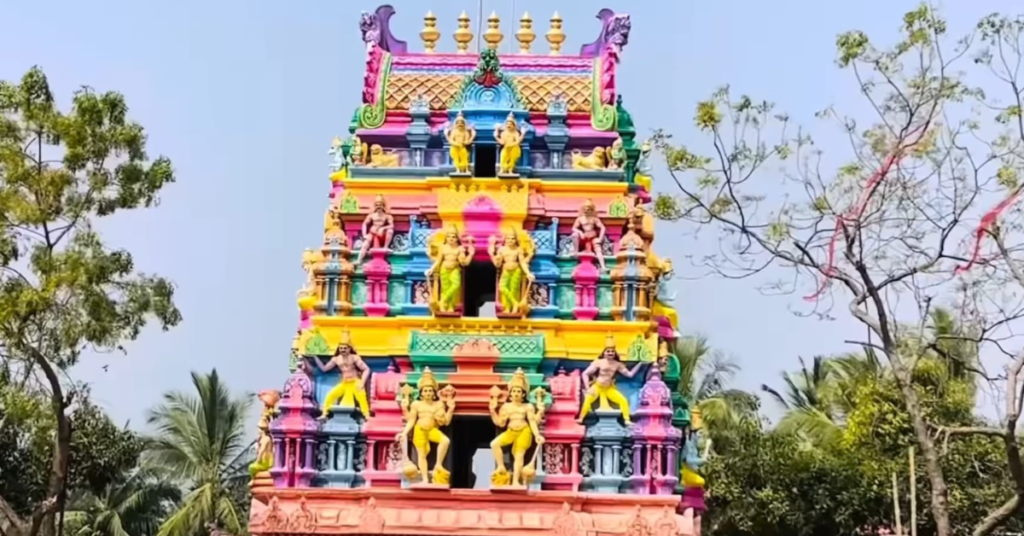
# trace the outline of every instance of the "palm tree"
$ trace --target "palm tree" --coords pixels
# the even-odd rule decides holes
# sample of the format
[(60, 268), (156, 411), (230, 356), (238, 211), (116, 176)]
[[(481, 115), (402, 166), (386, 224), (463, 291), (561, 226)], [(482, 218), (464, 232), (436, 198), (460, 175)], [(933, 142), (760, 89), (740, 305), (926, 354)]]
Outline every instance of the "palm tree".
[(168, 474), (178, 476), (188, 491), (178, 510), (161, 525), (158, 536), (190, 536), (203, 531), (211, 522), (235, 534), (243, 533), (244, 526), (243, 508), (233, 498), (237, 486), (244, 485), (248, 477), (247, 468), (251, 451), (245, 441), (243, 429), (252, 397), (233, 398), (215, 369), (209, 374), (191, 373), (196, 395), (176, 391), (165, 394), (163, 403), (150, 411), (148, 421), (157, 431), (147, 452), (148, 461)]
[(692, 407), (700, 409), (702, 418), (710, 431), (727, 429), (746, 419), (753, 418), (757, 409), (757, 398), (746, 392), (726, 388), (739, 368), (737, 363), (720, 352), (711, 348), (706, 337), (702, 335), (680, 337), (675, 344), (674, 353), (679, 362), (680, 372), (679, 391)]
[(809, 369), (804, 359), (800, 358), (801, 370), (796, 374), (785, 372), (781, 375), (787, 388), (782, 392), (762, 383), (761, 389), (782, 405), (786, 412), (775, 428), (782, 433), (793, 433), (803, 438), (809, 444), (823, 444), (838, 440), (842, 433), (832, 401), (835, 393), (833, 367), (832, 361), (822, 356), (815, 356)]
[(167, 481), (156, 478), (152, 473), (144, 470), (133, 473), (120, 481), (112, 482), (99, 496), (85, 491), (71, 496), (65, 519), (70, 536), (155, 536), (162, 521), (181, 497), (181, 489)]

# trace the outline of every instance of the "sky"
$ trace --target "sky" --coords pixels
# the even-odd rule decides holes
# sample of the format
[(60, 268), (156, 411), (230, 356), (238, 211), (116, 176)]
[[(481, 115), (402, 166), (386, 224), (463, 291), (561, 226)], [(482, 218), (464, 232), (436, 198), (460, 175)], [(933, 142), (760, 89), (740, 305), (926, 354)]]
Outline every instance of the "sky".
[[(358, 26), (360, 12), (378, 7), (368, 2), (238, 0), (154, 2), (131, 0), (32, 0), (0, 4), (0, 79), (17, 80), (32, 64), (42, 66), (65, 106), (79, 85), (124, 93), (133, 118), (147, 127), (150, 155), (168, 155), (174, 162), (178, 182), (165, 188), (159, 208), (114, 217), (101, 226), (110, 245), (130, 249), (140, 270), (158, 273), (175, 281), (184, 323), (167, 333), (151, 328), (122, 355), (92, 356), (75, 371), (76, 377), (91, 383), (95, 398), (118, 420), (139, 424), (164, 391), (191, 388), (189, 372), (217, 369), (237, 392), (280, 387), (287, 374), (288, 354), (297, 319), (295, 292), (302, 285), (301, 251), (319, 243), (329, 187), (327, 150), (334, 135), (343, 135), (360, 97), (365, 59)], [(851, 76), (834, 66), (836, 34), (858, 28), (882, 43), (895, 41), (902, 14), (918, 4), (912, 0), (823, 1), (819, 0), (626, 2), (622, 1), (517, 0), (515, 19), (528, 10), (540, 35), (555, 8), (563, 18), (569, 52), (594, 39), (600, 29), (594, 15), (604, 6), (632, 15), (632, 33), (619, 70), (618, 86), (642, 136), (661, 127), (682, 143), (699, 145), (701, 138), (691, 119), (696, 102), (726, 83), (739, 93), (775, 102), (796, 123), (809, 127), (823, 150), (846, 154), (836, 128), (814, 122), (814, 112), (832, 104), (855, 116), (868, 117)], [(755, 391), (764, 382), (780, 384), (779, 372), (798, 367), (798, 358), (850, 350), (842, 341), (864, 331), (841, 314), (833, 322), (802, 318), (791, 311), (802, 306), (799, 296), (766, 297), (749, 282), (698, 277), (702, 272), (688, 269), (685, 255), (715, 247), (711, 234), (692, 237), (692, 227), (659, 223), (654, 250), (673, 259), (682, 278), (676, 284), (682, 332), (707, 334), (712, 345), (735, 358), (742, 367), (733, 385)], [(463, 9), (476, 19), (478, 3), (468, 0), (394, 0), (393, 33), (419, 51), (423, 14), (432, 9), (442, 35), (438, 50), (453, 51), (456, 19)], [(1020, 10), (1013, 0), (958, 0), (941, 7), (956, 34), (989, 12)], [(484, 13), (498, 12), (508, 42), (517, 26), (512, 19), (513, 1), (484, 0)], [(671, 191), (664, 171), (656, 174), (656, 190)], [(539, 36), (534, 49), (547, 50)]]

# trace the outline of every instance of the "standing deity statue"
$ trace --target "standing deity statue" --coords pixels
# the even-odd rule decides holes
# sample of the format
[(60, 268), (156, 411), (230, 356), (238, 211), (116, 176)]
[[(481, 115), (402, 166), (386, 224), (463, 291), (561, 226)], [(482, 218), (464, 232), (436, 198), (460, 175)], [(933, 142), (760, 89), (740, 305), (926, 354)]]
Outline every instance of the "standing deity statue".
[(615, 170), (624, 169), (626, 161), (626, 155), (625, 150), (623, 147), (623, 142), (621, 137), (618, 137), (608, 149), (606, 153), (608, 162), (608, 169)]
[(387, 249), (390, 245), (394, 230), (394, 219), (390, 212), (385, 199), (382, 195), (378, 194), (375, 199), (373, 211), (365, 217), (362, 227), (363, 242), (356, 260), (356, 264), (360, 264), (368, 251), (372, 248)]
[(444, 241), (439, 245), (431, 245), (429, 256), (433, 262), (431, 266), (425, 273), (427, 278), (433, 278), (431, 302), (431, 306), (435, 313), (454, 313), (462, 287), (462, 268), (470, 264), (475, 253), (472, 236), (467, 238), (464, 244), (455, 226), (451, 224), (444, 233)]
[(499, 174), (504, 175), (514, 175), (516, 166), (521, 156), (521, 149), (520, 145), (525, 135), (525, 131), (517, 125), (514, 114), (510, 112), (504, 125), (495, 125), (495, 138), (497, 142), (501, 147), (500, 155)]
[(346, 329), (341, 336), (341, 340), (334, 354), (325, 366), (317, 357), (309, 357), (317, 366), (321, 372), (325, 373), (337, 368), (340, 372), (340, 382), (330, 390), (323, 401), (321, 419), (326, 420), (329, 416), (329, 409), (337, 403), (343, 407), (355, 407), (356, 403), (365, 419), (371, 417), (365, 386), (370, 374), (370, 369), (352, 347), (350, 334)]
[(450, 146), (450, 156), (456, 173), (461, 174), (470, 174), (470, 154), (469, 149), (476, 137), (476, 131), (472, 127), (468, 126), (462, 113), (460, 111), (456, 117), (452, 126), (445, 130), (445, 136)]
[(575, 252), (589, 251), (595, 254), (601, 271), (605, 271), (605, 263), (602, 243), (605, 237), (606, 229), (603, 223), (596, 213), (596, 208), (592, 200), (587, 199), (582, 206), (572, 228), (572, 240)]
[[(526, 453), (535, 442), (540, 447), (545, 441), (538, 428), (544, 409), (543, 391), (539, 395), (535, 406), (526, 400), (529, 389), (529, 383), (522, 368), (518, 368), (508, 384), (508, 399), (499, 407), (500, 388), (496, 386), (492, 388), (489, 410), (494, 425), (505, 430), (496, 437), (490, 444), (497, 465), (491, 479), (495, 486), (526, 486), (528, 478), (524, 471)], [(513, 471), (510, 480), (504, 459), (503, 447), (512, 445)]]
[[(609, 333), (606, 338), (606, 346), (600, 357), (591, 363), (581, 376), (585, 397), (577, 423), (582, 423), (591, 410), (594, 402), (599, 401), (599, 409), (610, 409), (609, 402), (618, 406), (626, 425), (631, 425), (631, 419), (628, 400), (616, 387), (616, 375), (621, 374), (627, 378), (633, 378), (643, 363), (638, 363), (631, 369), (627, 369), (620, 359), (613, 336)], [(591, 385), (590, 378), (596, 374), (596, 378)]]
[(650, 177), (652, 172), (652, 166), (650, 160), (653, 147), (650, 140), (646, 140), (641, 144), (639, 160), (637, 164), (637, 174)]
[(451, 440), (438, 428), (448, 425), (451, 421), (455, 407), (455, 391), (450, 385), (439, 393), (437, 381), (429, 367), (424, 367), (417, 385), (419, 393), (418, 400), (411, 401), (411, 394), (408, 389), (403, 391), (400, 403), (405, 421), (405, 428), (395, 437), (403, 446), (412, 432), (412, 442), (417, 454), (417, 462), (412, 475), (407, 472), (409, 479), (421, 476), (425, 484), (428, 479), (428, 456), (432, 443), (438, 444), (432, 483), (446, 485), (450, 483), (450, 473), (443, 466)]
[(259, 424), (259, 436), (257, 440), (257, 444), (255, 460), (249, 467), (250, 476), (254, 479), (261, 473), (270, 470), (273, 465), (273, 448), (272, 439), (269, 433), (270, 423), (276, 411), (276, 406), (281, 397), (281, 392), (274, 390), (264, 390), (259, 393), (258, 397), (264, 405)]
[[(680, 481), (684, 490), (680, 507), (685, 513), (685, 509), (692, 509), (695, 530), (694, 535), (700, 536), (700, 530), (702, 514), (706, 507), (704, 494), (705, 480), (698, 472), (709, 456), (711, 445), (711, 439), (702, 437), (702, 423), (700, 408), (692, 408), (691, 413), (691, 424), (687, 432), (682, 452), (682, 463), (680, 475)], [(703, 452), (699, 453), (699, 445), (703, 439), (704, 445)]]
[[(515, 229), (509, 227), (504, 234), (503, 242), (499, 247), (497, 236), (490, 237), (489, 253), (494, 264), (500, 271), (497, 293), (501, 308), (500, 312), (510, 315), (523, 315), (528, 308), (529, 288), (535, 278), (530, 269), (529, 264), (532, 257), (532, 245), (520, 243), (519, 236)], [(527, 280), (525, 286), (523, 280), (524, 274)]]

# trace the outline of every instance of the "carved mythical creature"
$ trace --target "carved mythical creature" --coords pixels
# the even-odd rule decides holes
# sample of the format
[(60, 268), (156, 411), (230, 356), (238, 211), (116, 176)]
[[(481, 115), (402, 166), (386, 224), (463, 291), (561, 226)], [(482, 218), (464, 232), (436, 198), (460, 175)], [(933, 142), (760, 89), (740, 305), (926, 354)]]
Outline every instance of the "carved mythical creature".
[[(529, 383), (522, 368), (518, 368), (508, 384), (507, 400), (498, 407), (505, 393), (497, 386), (492, 388), (489, 409), (492, 421), (497, 427), (506, 428), (490, 444), (496, 463), (496, 469), (491, 478), (493, 485), (520, 485), (525, 486), (528, 482), (523, 473), (526, 453), (535, 441), (539, 447), (545, 443), (538, 426), (544, 411), (543, 390), (539, 393), (536, 408), (526, 400), (529, 389)], [(503, 448), (512, 445), (513, 471), (510, 479), (504, 460)]]
[(390, 168), (399, 167), (399, 155), (393, 151), (385, 153), (381, 145), (375, 144), (370, 147), (369, 159), (370, 160), (366, 167), (377, 168)]
[(465, 244), (460, 236), (457, 228), (452, 224), (444, 233), (439, 233), (434, 237), (441, 236), (441, 242), (437, 243), (436, 237), (432, 242), (430, 246), (429, 256), (433, 262), (425, 274), (428, 278), (432, 278), (431, 307), (435, 313), (449, 314), (454, 313), (461, 290), (462, 284), (462, 268), (470, 263), (475, 253), (472, 237), (468, 237)]
[(433, 474), (433, 483), (447, 485), (450, 481), (450, 474), (443, 466), (450, 443), (449, 438), (438, 429), (450, 423), (455, 407), (455, 391), (450, 385), (439, 393), (438, 383), (429, 367), (424, 367), (417, 385), (419, 393), (418, 400), (412, 402), (410, 389), (403, 389), (400, 405), (405, 419), (405, 427), (395, 438), (403, 446), (412, 432), (412, 444), (417, 451), (417, 464), (406, 471), (406, 475), (411, 480), (421, 476), (425, 484), (428, 479), (428, 456), (432, 443), (438, 445), (438, 449)]
[(605, 39), (607, 46), (614, 48), (616, 53), (621, 53), (622, 49), (628, 44), (631, 27), (631, 20), (629, 15), (624, 13), (617, 13), (605, 23), (607, 29)]
[[(591, 363), (581, 376), (585, 396), (577, 423), (582, 423), (591, 410), (594, 402), (598, 400), (600, 409), (610, 409), (609, 402), (618, 406), (626, 425), (631, 424), (629, 404), (625, 396), (616, 388), (615, 380), (618, 373), (630, 379), (637, 373), (642, 363), (638, 363), (631, 369), (627, 369), (620, 359), (613, 336), (609, 333), (606, 339), (606, 346), (601, 355)], [(590, 383), (591, 376), (596, 376), (594, 383)]]
[(494, 236), (490, 237), (489, 252), (493, 263), (500, 271), (497, 291), (500, 308), (499, 312), (508, 315), (525, 315), (528, 311), (529, 288), (535, 277), (528, 266), (533, 256), (533, 244), (526, 232), (521, 233), (512, 228), (508, 228), (505, 232), (500, 247), (498, 243), (498, 237)]
[(363, 11), (361, 14), (359, 26), (362, 34), (362, 38), (368, 49), (375, 45), (379, 45), (381, 38), (381, 32), (380, 21), (376, 14)]
[(595, 147), (590, 155), (583, 155), (581, 151), (577, 150), (573, 150), (571, 154), (572, 168), (578, 170), (601, 170), (606, 169), (606, 151), (604, 147)]

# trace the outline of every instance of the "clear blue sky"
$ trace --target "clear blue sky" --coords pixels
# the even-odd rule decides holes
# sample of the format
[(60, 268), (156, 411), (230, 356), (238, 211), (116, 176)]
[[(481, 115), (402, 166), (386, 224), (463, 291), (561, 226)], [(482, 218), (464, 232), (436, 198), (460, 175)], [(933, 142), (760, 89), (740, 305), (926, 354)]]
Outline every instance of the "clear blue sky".
[[(95, 396), (119, 419), (140, 423), (145, 411), (167, 389), (189, 388), (189, 371), (218, 368), (236, 390), (278, 389), (286, 377), (290, 341), (296, 325), (295, 292), (302, 282), (300, 251), (318, 243), (328, 188), (326, 152), (334, 135), (343, 134), (360, 95), (364, 56), (358, 29), (359, 12), (377, 7), (371, 2), (239, 0), (152, 2), (133, 0), (11, 0), (0, 8), (0, 79), (15, 79), (35, 63), (45, 68), (56, 94), (66, 101), (79, 84), (124, 92), (134, 117), (148, 128), (150, 153), (172, 157), (179, 182), (166, 189), (159, 209), (115, 218), (104, 226), (109, 243), (132, 250), (141, 270), (164, 274), (179, 284), (178, 299), (185, 321), (170, 333), (146, 332), (127, 357), (101, 355), (80, 368), (76, 375), (93, 383)], [(862, 109), (853, 80), (833, 66), (835, 34), (855, 27), (886, 43), (895, 39), (902, 13), (918, 4), (910, 0), (815, 1), (811, 0), (755, 0), (612, 2), (557, 0), (517, 0), (516, 11), (529, 10), (541, 34), (555, 8), (563, 16), (568, 37), (565, 49), (574, 51), (597, 35), (596, 12), (605, 5), (632, 14), (633, 31), (620, 68), (619, 86), (641, 132), (662, 126), (687, 144), (700, 144), (690, 117), (696, 102), (725, 82), (736, 91), (775, 101), (798, 122), (812, 127), (821, 147), (845, 154), (833, 128), (813, 123), (812, 113), (832, 103), (851, 113)], [(763, 381), (777, 382), (779, 370), (796, 367), (797, 357), (843, 350), (842, 340), (863, 331), (848, 321), (823, 322), (795, 317), (788, 308), (801, 305), (799, 297), (764, 298), (746, 281), (704, 280), (678, 283), (683, 330), (708, 334), (714, 345), (737, 357), (743, 367), (737, 386), (753, 390)], [(477, 3), (469, 0), (395, 0), (394, 33), (419, 50), (423, 14), (433, 9), (444, 37), (438, 48), (451, 51), (457, 15), (465, 8), (475, 20)], [(1009, 0), (949, 1), (945, 11), (954, 31), (964, 30), (987, 12), (1019, 10), (1020, 4)], [(686, 229), (660, 224), (655, 248), (685, 266), (683, 254), (714, 246), (705, 239), (680, 238)], [(512, 1), (485, 1), (485, 13), (498, 10), (508, 40), (516, 27), (509, 19)]]

